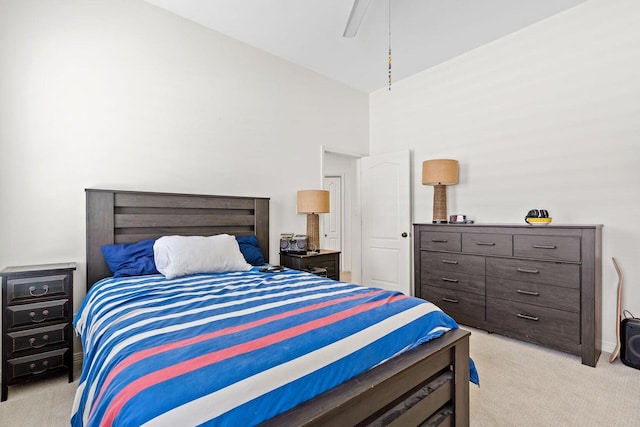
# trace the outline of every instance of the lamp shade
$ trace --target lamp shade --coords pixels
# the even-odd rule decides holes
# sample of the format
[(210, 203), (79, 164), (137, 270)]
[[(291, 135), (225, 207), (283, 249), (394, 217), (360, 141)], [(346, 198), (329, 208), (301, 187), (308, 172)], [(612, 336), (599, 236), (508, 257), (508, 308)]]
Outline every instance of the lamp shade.
[(459, 168), (457, 160), (445, 159), (437, 159), (433, 160), (428, 160), (423, 162), (422, 171), (422, 185), (453, 185), (458, 184), (458, 176)]
[(330, 192), (325, 190), (302, 190), (297, 192), (297, 213), (330, 213)]

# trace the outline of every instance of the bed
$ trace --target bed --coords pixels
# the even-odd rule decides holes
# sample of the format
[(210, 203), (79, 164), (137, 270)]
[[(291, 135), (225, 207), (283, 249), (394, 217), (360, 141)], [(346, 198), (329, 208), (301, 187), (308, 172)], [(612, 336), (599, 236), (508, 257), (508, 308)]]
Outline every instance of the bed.
[[(257, 266), (241, 273), (227, 272), (178, 277), (178, 285), (159, 275), (113, 278), (101, 250), (102, 245), (130, 243), (167, 236), (212, 236), (216, 235), (255, 236), (263, 256), (269, 254), (269, 198), (158, 193), (88, 189), (86, 193), (87, 209), (87, 296), (76, 320), (76, 329), (82, 334), (84, 363), (72, 419), (74, 425), (144, 424), (120, 414), (139, 414), (151, 407), (152, 415), (141, 415), (148, 425), (167, 425), (178, 420), (183, 424), (291, 426), (334, 425), (469, 425), (469, 380), (477, 375), (469, 356), (469, 332), (449, 323), (429, 304), (413, 298), (340, 282), (292, 270), (275, 273), (262, 273)], [(306, 336), (315, 335), (327, 340), (325, 344), (292, 341), (278, 347), (266, 347), (249, 359), (239, 359), (240, 365), (256, 369), (255, 373), (234, 378), (239, 368), (221, 365), (217, 368), (205, 363), (207, 371), (196, 371), (194, 375), (176, 375), (147, 397), (123, 393), (132, 382), (141, 381), (134, 369), (125, 376), (130, 358), (147, 358), (152, 349), (132, 346), (131, 352), (118, 353), (113, 348), (127, 348), (127, 341), (119, 342), (117, 337), (136, 320), (137, 312), (127, 311), (118, 325), (97, 333), (108, 320), (88, 320), (106, 307), (147, 307), (147, 289), (154, 289), (171, 300), (175, 308), (170, 317), (211, 309), (201, 301), (215, 298), (236, 305), (238, 292), (252, 295), (251, 300), (266, 298), (271, 305), (290, 305), (292, 299), (265, 292), (265, 285), (271, 293), (275, 289), (302, 293), (327, 310), (329, 305), (338, 306), (351, 317), (340, 321), (355, 329), (350, 332), (336, 332), (332, 339), (328, 330), (306, 330)], [(284, 379), (289, 373), (303, 369), (277, 359), (281, 347), (286, 347), (296, 361), (314, 353), (316, 363), (322, 362), (317, 371), (310, 369), (299, 378)], [(353, 353), (335, 344), (361, 332), (377, 329), (379, 324), (394, 325), (386, 332), (380, 331)], [(274, 385), (270, 381), (235, 387), (250, 377), (263, 377), (257, 370), (263, 361), (282, 384)], [(186, 359), (163, 362), (166, 369), (194, 365), (192, 352), (202, 351), (202, 346), (188, 348)], [(410, 343), (398, 342), (394, 331), (415, 331), (417, 324), (428, 332), (415, 336)], [(212, 391), (198, 392), (193, 390), (218, 382), (222, 383), (216, 391), (227, 390), (217, 401), (205, 399)], [(113, 301), (91, 311), (88, 307), (100, 291), (111, 294)], [(166, 345), (163, 335), (150, 328), (144, 332), (154, 348)], [(246, 318), (244, 333), (257, 334), (263, 318)], [(155, 376), (163, 368), (150, 368), (156, 353), (138, 364)], [(182, 408), (167, 415), (153, 405), (167, 399), (171, 408)], [(380, 320), (382, 306), (399, 307), (392, 318)], [(399, 323), (400, 316), (409, 311), (419, 311), (418, 318)], [(189, 336), (180, 336), (180, 340), (200, 340), (196, 328), (189, 328)], [(356, 317), (367, 319), (376, 328), (355, 326)], [(147, 320), (159, 327), (176, 328), (163, 321)], [(198, 301), (182, 301), (186, 294), (197, 294)], [(439, 319), (437, 325), (424, 323), (435, 316)], [(221, 409), (213, 402), (225, 402), (230, 408)], [(323, 311), (323, 319), (340, 313)], [(290, 315), (274, 311), (268, 313), (274, 317)], [(293, 310), (308, 311), (307, 307), (294, 305)], [(250, 342), (267, 338), (260, 336), (246, 338)], [(113, 356), (113, 362), (105, 363), (107, 353)], [(326, 361), (342, 350), (345, 355)], [(234, 329), (231, 338), (243, 337)], [(310, 324), (320, 318), (303, 318)], [(310, 390), (321, 382), (324, 389)], [(144, 294), (136, 293), (142, 287), (146, 288)], [(168, 295), (168, 288), (179, 290)], [(244, 396), (255, 392), (256, 398)], [(260, 400), (269, 395), (274, 400)], [(323, 294), (315, 297), (316, 288)], [(106, 341), (111, 348), (101, 347)], [(209, 322), (198, 318), (195, 322)]]

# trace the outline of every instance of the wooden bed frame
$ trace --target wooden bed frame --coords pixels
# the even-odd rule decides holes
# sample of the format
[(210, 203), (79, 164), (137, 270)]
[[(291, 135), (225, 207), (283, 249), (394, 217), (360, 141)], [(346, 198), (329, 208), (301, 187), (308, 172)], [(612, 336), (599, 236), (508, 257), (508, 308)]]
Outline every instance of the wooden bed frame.
[[(388, 361), (345, 383), (266, 422), (264, 426), (315, 426), (386, 425), (409, 426), (418, 425), (469, 426), (469, 332), (458, 329), (446, 333), (442, 336)], [(236, 235), (256, 235), (266, 260), (269, 253), (269, 198), (140, 192), (87, 189), (87, 291), (96, 281), (111, 275), (100, 249), (101, 245), (131, 242), (168, 235), (211, 235), (225, 233)]]

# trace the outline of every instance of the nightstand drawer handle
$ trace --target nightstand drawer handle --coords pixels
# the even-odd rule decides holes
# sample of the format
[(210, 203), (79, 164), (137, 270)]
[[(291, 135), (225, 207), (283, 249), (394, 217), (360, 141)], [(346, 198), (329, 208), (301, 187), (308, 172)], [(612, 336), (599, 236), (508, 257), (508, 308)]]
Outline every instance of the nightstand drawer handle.
[(453, 279), (445, 277), (442, 277), (442, 281), (456, 283), (458, 283), (458, 279)]
[(37, 314), (33, 311), (29, 313), (29, 317), (30, 317), (32, 322), (37, 323), (43, 322), (43, 321), (47, 320), (48, 314), (49, 316), (49, 311), (46, 309), (42, 311), (42, 316), (44, 317), (40, 320), (37, 320), (35, 319), (36, 315)]
[(448, 242), (447, 239), (432, 239), (432, 242), (437, 243), (446, 243)]
[(446, 302), (455, 303), (457, 304), (459, 301), (460, 300), (454, 299), (443, 297), (442, 300)]
[(48, 368), (48, 362), (46, 359), (42, 364), (44, 368), (44, 369), (38, 371), (34, 371), (37, 365), (35, 363), (31, 363), (29, 366), (29, 368), (32, 372), (32, 374), (40, 374), (46, 372)]
[(42, 289), (43, 289), (43, 292), (38, 294), (37, 294), (33, 292), (37, 289), (36, 288), (35, 286), (31, 286), (29, 287), (29, 291), (30, 295), (35, 297), (42, 296), (47, 294), (49, 289), (48, 285), (44, 285)]
[(34, 345), (36, 339), (32, 337), (32, 338), (29, 339), (29, 343), (30, 347), (35, 348), (41, 348), (47, 345), (47, 344), (49, 337), (48, 335), (44, 335), (43, 334), (42, 339), (44, 342), (43, 344), (39, 345)]
[(483, 246), (495, 246), (495, 242), (476, 242), (476, 245)]
[(528, 269), (520, 268), (515, 269), (519, 272), (524, 273), (535, 274), (539, 274), (539, 270)]
[(450, 264), (458, 265), (458, 261), (456, 260), (443, 260), (445, 259), (441, 260), (441, 263)]
[(539, 321), (539, 318), (535, 316), (531, 316), (526, 314), (517, 314), (517, 317), (529, 320), (538, 321)]
[(522, 290), (518, 289), (516, 292), (520, 294), (535, 296), (539, 296), (539, 292), (530, 291)]
[(552, 245), (535, 245), (535, 244), (531, 247), (538, 249), (556, 249), (557, 247), (558, 246)]

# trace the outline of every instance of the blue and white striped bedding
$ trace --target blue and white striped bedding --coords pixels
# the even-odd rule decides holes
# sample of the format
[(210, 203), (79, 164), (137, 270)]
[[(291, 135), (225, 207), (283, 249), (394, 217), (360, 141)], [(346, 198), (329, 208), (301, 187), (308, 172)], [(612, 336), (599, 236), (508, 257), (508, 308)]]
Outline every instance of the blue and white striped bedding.
[(75, 318), (74, 326), (83, 343), (84, 365), (75, 399), (71, 423), (76, 426), (123, 425), (218, 425), (222, 426), (255, 425), (295, 406), (363, 372), (393, 356), (439, 336), (458, 325), (433, 304), (397, 293), (340, 282), (293, 270), (272, 274), (253, 271), (195, 275), (169, 280), (160, 275), (104, 279), (92, 287)]

